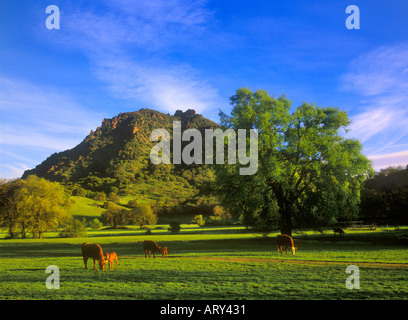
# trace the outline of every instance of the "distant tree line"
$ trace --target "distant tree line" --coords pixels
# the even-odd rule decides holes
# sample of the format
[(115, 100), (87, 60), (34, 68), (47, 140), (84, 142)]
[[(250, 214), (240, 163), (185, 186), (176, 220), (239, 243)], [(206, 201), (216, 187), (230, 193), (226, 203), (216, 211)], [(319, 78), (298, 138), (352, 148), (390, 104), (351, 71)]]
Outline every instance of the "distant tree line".
[[(67, 210), (71, 204), (70, 195), (63, 186), (56, 182), (51, 182), (45, 179), (32, 175), (24, 179), (9, 181), (5, 179), (0, 180), (0, 227), (7, 229), (9, 238), (15, 238), (20, 237), (23, 239), (27, 238), (30, 233), (33, 238), (43, 238), (44, 233), (59, 228), (63, 229), (58, 235), (62, 237), (77, 237), (86, 235), (86, 221), (74, 218)], [(157, 215), (153, 211), (149, 204), (140, 204), (135, 201), (130, 201), (127, 209), (115, 204), (113, 201), (106, 201), (106, 195), (96, 192), (92, 194), (100, 200), (105, 200), (103, 207), (107, 210), (101, 215), (101, 219), (104, 224), (117, 228), (118, 225), (139, 225), (141, 228), (146, 225), (155, 225), (157, 221)], [(101, 228), (101, 222), (93, 220), (91, 224), (95, 228)], [(116, 195), (112, 194), (107, 198), (116, 201), (119, 199)]]
[(391, 167), (381, 170), (365, 181), (361, 193), (360, 218), (372, 221), (372, 222), (392, 224), (404, 224), (408, 223), (408, 164), (407, 166)]
[(108, 201), (104, 204), (104, 208), (107, 209), (101, 216), (101, 219), (104, 224), (116, 228), (120, 225), (139, 225), (141, 229), (144, 225), (155, 225), (157, 221), (157, 215), (154, 214), (152, 208), (147, 204), (133, 204), (133, 207), (129, 209), (124, 209), (123, 207), (119, 206), (112, 202)]
[[(260, 148), (258, 173), (252, 176), (240, 176), (237, 172), (238, 167), (232, 165), (218, 166), (213, 186), (208, 191), (211, 196), (218, 195), (221, 205), (199, 204), (191, 207), (186, 200), (182, 206), (153, 208), (148, 204), (142, 204), (136, 199), (130, 200), (125, 208), (116, 204), (119, 200), (115, 188), (108, 195), (99, 191), (90, 192), (80, 187), (75, 187), (70, 191), (58, 183), (31, 175), (26, 178), (12, 181), (0, 179), (0, 227), (6, 229), (10, 238), (26, 238), (30, 235), (34, 238), (42, 238), (45, 232), (62, 228), (61, 236), (81, 236), (86, 234), (85, 222), (72, 217), (67, 210), (71, 204), (70, 195), (89, 196), (103, 203), (104, 212), (100, 218), (103, 223), (114, 228), (123, 225), (155, 225), (158, 219), (157, 214), (191, 214), (198, 225), (228, 224), (237, 221), (244, 225), (254, 227), (264, 233), (277, 228), (290, 233), (292, 227), (305, 228), (326, 226), (338, 219), (349, 221), (355, 219), (367, 220), (377, 223), (408, 224), (408, 167), (392, 167), (376, 172), (372, 171), (366, 158), (362, 155), (358, 141), (343, 139), (337, 131), (348, 124), (347, 116), (335, 108), (324, 109), (304, 104), (291, 115), (287, 113), (290, 103), (283, 97), (276, 99), (263, 92), (253, 93), (247, 90), (241, 90), (232, 99), (236, 109), (233, 117), (223, 115), (223, 124), (234, 127), (259, 127)], [(271, 120), (281, 124), (277, 132), (268, 131), (268, 124)], [(282, 118), (270, 119), (277, 107)], [(170, 227), (172, 232), (178, 232), (180, 223)], [(100, 228), (100, 221), (94, 221), (93, 225)]]

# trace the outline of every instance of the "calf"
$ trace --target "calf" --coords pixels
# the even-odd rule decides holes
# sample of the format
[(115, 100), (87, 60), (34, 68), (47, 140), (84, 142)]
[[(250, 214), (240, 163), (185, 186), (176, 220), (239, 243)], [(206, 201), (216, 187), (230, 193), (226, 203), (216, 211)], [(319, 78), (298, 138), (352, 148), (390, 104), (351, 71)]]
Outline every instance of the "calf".
[(162, 248), (162, 257), (165, 258), (167, 257), (167, 247), (163, 247), (165, 248)]
[(145, 252), (145, 259), (146, 257), (146, 253), (148, 253), (150, 259), (150, 252), (151, 250), (155, 259), (155, 253), (158, 252), (162, 254), (163, 254), (163, 250), (157, 245), (156, 241), (145, 240), (143, 244), (144, 254)]
[(344, 235), (345, 233), (342, 229), (338, 227), (334, 227), (333, 230), (334, 234), (339, 233), (339, 235)]
[(106, 260), (107, 260), (109, 264), (109, 268), (110, 270), (113, 269), (113, 262), (116, 261), (117, 267), (118, 269), (118, 260), (117, 256), (115, 252), (110, 252), (112, 253), (106, 253)]
[(86, 270), (87, 268), (87, 262), (88, 258), (93, 258), (94, 262), (94, 270), (96, 270), (96, 261), (98, 261), (100, 270), (104, 270), (105, 266), (105, 260), (103, 254), (102, 248), (98, 244), (88, 243), (83, 243), (81, 248), (82, 250), (82, 254)]
[(292, 237), (289, 236), (285, 234), (280, 234), (282, 235), (277, 235), (277, 239), (278, 251), (279, 253), (283, 253), (282, 251), (282, 247), (285, 246), (285, 249), (287, 255), (287, 249), (290, 248), (291, 248), (293, 256), (294, 255), (297, 248), (294, 247), (294, 243)]

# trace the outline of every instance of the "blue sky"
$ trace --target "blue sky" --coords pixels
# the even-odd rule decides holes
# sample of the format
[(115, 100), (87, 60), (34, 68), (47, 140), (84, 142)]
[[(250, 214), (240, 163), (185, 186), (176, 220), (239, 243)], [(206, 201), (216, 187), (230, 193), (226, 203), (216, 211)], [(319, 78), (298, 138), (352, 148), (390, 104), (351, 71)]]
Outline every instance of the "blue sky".
[[(219, 109), (230, 112), (229, 98), (239, 88), (263, 89), (278, 96), (285, 93), (296, 107), (304, 101), (323, 106), (335, 106), (347, 111), (352, 121), (348, 135), (361, 140), (366, 155), (372, 159), (376, 169), (408, 163), (408, 1), (404, 0), (263, 1), (257, 0), (216, 1), (162, 0), (139, 1), (135, 0), (100, 0), (74, 1), (44, 0), (30, 1), (6, 0), (0, 2), (0, 177), (11, 178), (19, 177), (25, 169), (33, 168), (53, 153), (72, 148), (83, 140), (87, 134), (101, 124), (103, 118), (110, 118), (120, 113), (149, 108), (172, 114), (178, 109), (192, 109), (217, 122)], [(60, 30), (50, 30), (44, 25), (48, 15), (45, 11), (48, 5), (57, 5), (60, 10)], [(347, 30), (345, 23), (348, 16), (345, 11), (348, 5), (357, 5), (360, 11), (360, 29)]]

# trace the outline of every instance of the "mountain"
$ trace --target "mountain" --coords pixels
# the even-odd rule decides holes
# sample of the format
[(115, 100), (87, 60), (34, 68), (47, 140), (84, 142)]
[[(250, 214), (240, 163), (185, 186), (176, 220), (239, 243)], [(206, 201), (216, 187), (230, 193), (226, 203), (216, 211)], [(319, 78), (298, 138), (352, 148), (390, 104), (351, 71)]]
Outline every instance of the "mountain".
[(200, 185), (213, 179), (213, 172), (210, 166), (202, 165), (176, 165), (152, 164), (150, 160), (150, 150), (157, 142), (150, 142), (150, 134), (155, 129), (164, 128), (172, 137), (173, 121), (181, 121), (182, 130), (194, 127), (202, 132), (208, 128), (218, 128), (219, 125), (190, 109), (185, 112), (178, 110), (173, 116), (149, 109), (142, 109), (135, 112), (122, 113), (111, 119), (104, 119), (101, 126), (91, 131), (87, 137), (78, 145), (72, 149), (53, 154), (35, 168), (24, 172), (23, 178), (33, 174), (51, 181), (57, 181), (72, 189), (79, 187), (93, 191), (102, 191), (107, 194), (111, 192), (132, 196), (157, 206), (166, 207), (172, 207), (188, 203), (203, 204), (208, 200), (199, 196)]

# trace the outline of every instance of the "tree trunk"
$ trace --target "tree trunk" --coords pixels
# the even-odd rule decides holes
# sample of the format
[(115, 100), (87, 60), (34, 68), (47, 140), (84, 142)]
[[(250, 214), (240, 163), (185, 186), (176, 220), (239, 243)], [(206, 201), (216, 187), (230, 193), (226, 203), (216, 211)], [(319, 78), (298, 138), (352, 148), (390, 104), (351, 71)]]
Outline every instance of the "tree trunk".
[(9, 235), (10, 239), (14, 239), (15, 237), (14, 231), (13, 230), (11, 226), (9, 228)]
[(287, 197), (284, 192), (282, 186), (278, 184), (278, 185), (274, 186), (273, 184), (270, 184), (278, 202), (280, 219), (280, 228), (281, 234), (286, 234), (290, 236), (292, 235), (292, 207), (291, 202), (287, 200)]
[(291, 236), (292, 236), (292, 228), (290, 227), (283, 226), (280, 228), (281, 234), (285, 234)]
[(26, 224), (22, 223), (22, 227), (21, 234), (22, 239), (26, 239), (26, 234), (25, 225)]
[(281, 234), (285, 234), (291, 236), (292, 236), (292, 230), (293, 226), (292, 221), (292, 213), (291, 206), (285, 203), (283, 207), (284, 208), (280, 208), (281, 214), (281, 219), (282, 217), (280, 229), (281, 230)]

